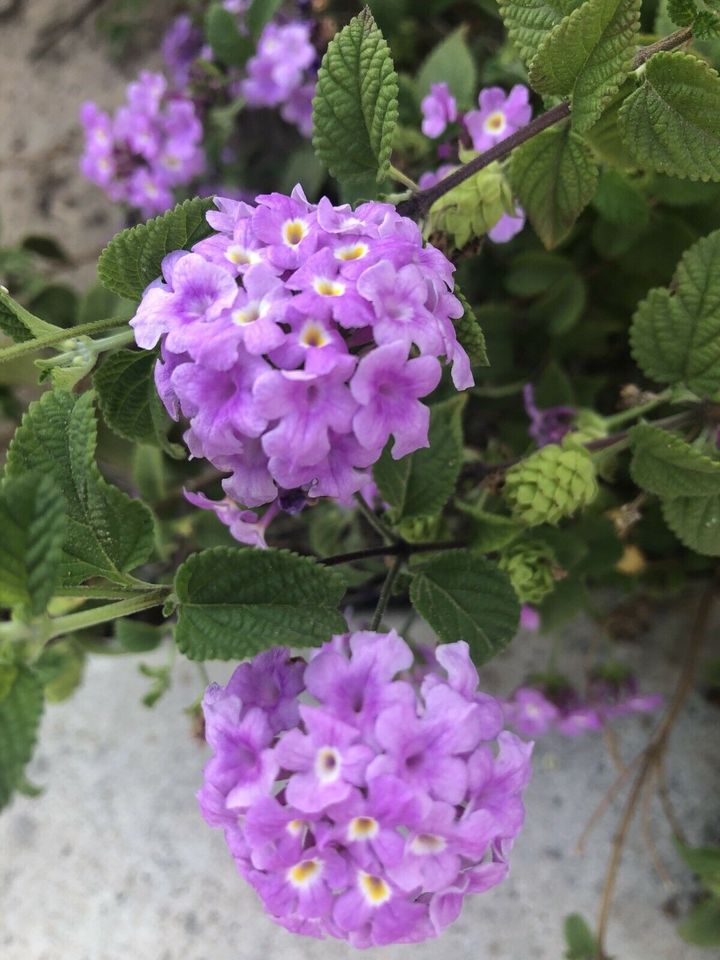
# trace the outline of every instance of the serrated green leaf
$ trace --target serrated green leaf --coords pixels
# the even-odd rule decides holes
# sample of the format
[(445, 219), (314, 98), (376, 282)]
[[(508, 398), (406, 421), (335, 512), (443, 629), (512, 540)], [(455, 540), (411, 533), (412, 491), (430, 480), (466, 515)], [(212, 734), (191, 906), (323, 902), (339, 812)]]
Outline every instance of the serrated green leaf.
[(586, 133), (587, 138), (602, 161), (623, 170), (636, 170), (637, 165), (622, 137), (619, 126), (619, 112), (626, 98), (636, 90), (636, 84), (633, 78), (625, 81), (597, 121)]
[(633, 479), (638, 486), (651, 493), (670, 498), (678, 496), (701, 497), (720, 495), (720, 463), (706, 456), (676, 435), (647, 423), (641, 423), (632, 428), (629, 434), (633, 453), (630, 470)]
[(410, 598), (413, 605), (435, 631), (442, 642), (466, 641), (469, 645), (473, 659), (478, 664), (484, 663), (499, 653), (515, 635), (519, 621), (519, 603), (508, 577), (497, 566), (480, 555), (468, 550), (458, 550), (438, 555), (414, 572), (410, 590)]
[(459, 343), (468, 355), (472, 365), (489, 366), (490, 362), (488, 358), (485, 339), (481, 326), (471, 306), (456, 283), (454, 291), (455, 296), (459, 299), (464, 309), (463, 317), (453, 321)]
[(0, 285), (0, 330), (17, 342), (25, 342), (40, 337), (58, 333), (58, 328), (52, 324), (46, 322), (33, 314), (11, 297), (6, 289)]
[(572, 126), (578, 132), (584, 132), (592, 126), (615, 95), (627, 76), (632, 64), (640, 21), (640, 0), (586, 0), (583, 4), (564, 19), (547, 35), (532, 61), (530, 68), (530, 83), (537, 90), (546, 95), (572, 96)]
[(98, 396), (99, 405), (106, 423), (118, 435), (133, 442), (157, 445), (174, 457), (184, 457), (184, 449), (167, 441), (167, 433), (170, 422), (160, 401), (154, 381), (154, 370), (157, 357), (152, 351), (120, 350), (107, 356), (94, 376), (94, 383)]
[(697, 13), (697, 4), (692, 0), (668, 0), (667, 7), (667, 13), (671, 21), (679, 26), (689, 26), (693, 21)]
[(62, 582), (74, 585), (92, 576), (101, 576), (120, 582), (126, 582), (124, 574), (144, 562), (152, 552), (154, 543), (153, 517), (143, 502), (134, 500), (104, 480), (95, 461), (96, 423), (91, 392), (78, 397), (62, 391), (52, 391), (31, 404), (10, 446), (6, 467), (6, 477), (11, 480), (16, 478), (50, 476), (61, 489), (66, 501), (67, 517), (62, 566)]
[(526, 65), (529, 65), (547, 35), (580, 4), (581, 0), (499, 0), (499, 9), (510, 38), (517, 48)]
[(693, 180), (720, 180), (720, 77), (707, 63), (689, 54), (661, 52), (647, 60), (643, 83), (624, 103), (619, 115), (620, 128), (626, 144), (638, 164), (658, 171)]
[(28, 476), (6, 481), (0, 490), (0, 605), (19, 608), (31, 615), (38, 615), (44, 611), (53, 594), (59, 577), (62, 545), (65, 533), (65, 502), (62, 492), (51, 476)]
[(682, 384), (699, 395), (712, 394), (720, 388), (720, 229), (700, 240), (686, 251), (680, 262), (670, 290), (662, 288), (653, 289), (639, 305), (633, 319), (630, 336), (633, 357), (647, 376), (661, 383)]
[(431, 235), (437, 232), (445, 234), (457, 249), (462, 249), (473, 239), (481, 237), (497, 224), (504, 213), (515, 213), (511, 191), (499, 164), (493, 163), (470, 177), (435, 201), (429, 211), (426, 233)]
[(446, 82), (461, 109), (466, 109), (470, 107), (474, 99), (477, 86), (477, 72), (475, 63), (466, 42), (466, 27), (461, 27), (450, 34), (433, 49), (419, 69), (416, 80), (418, 96), (422, 98), (428, 94), (432, 84)]
[(685, 546), (703, 555), (720, 556), (720, 496), (704, 497), (685, 496), (662, 500), (662, 512), (667, 525)]
[(710, 40), (720, 38), (720, 15), (707, 10), (703, 10), (696, 15), (692, 23), (692, 27), (693, 37), (699, 40)]
[(248, 34), (240, 33), (237, 15), (225, 9), (221, 3), (214, 3), (207, 11), (204, 24), (206, 37), (216, 59), (227, 66), (232, 67), (242, 67), (253, 53), (254, 49), (253, 38)]
[(398, 115), (398, 83), (389, 49), (369, 10), (366, 6), (330, 43), (320, 68), (313, 106), (313, 144), (319, 159), (327, 166), (331, 174), (341, 180), (373, 175), (381, 183), (389, 169), (393, 135)]
[(160, 276), (162, 259), (172, 251), (191, 248), (194, 244), (211, 234), (212, 230), (205, 218), (207, 211), (213, 208), (213, 198), (196, 198), (184, 201), (162, 215), (117, 234), (104, 249), (98, 261), (98, 275), (103, 285), (119, 296), (132, 300), (138, 300), (149, 283)]
[(305, 647), (327, 641), (333, 633), (344, 633), (348, 627), (337, 609), (346, 588), (342, 577), (309, 558), (278, 550), (241, 550), (220, 547), (193, 554), (177, 571), (174, 588), (180, 604), (175, 638), (180, 650), (192, 659), (241, 659), (274, 645)]
[(547, 249), (558, 245), (569, 233), (577, 218), (593, 196), (598, 181), (598, 167), (592, 151), (588, 144), (565, 123), (546, 130), (526, 143), (513, 153), (510, 168), (510, 179), (512, 187), (536, 232)]
[(688, 916), (678, 927), (678, 934), (687, 942), (702, 947), (710, 947), (720, 945), (720, 897), (711, 897), (695, 907)]
[(32, 756), (43, 706), (43, 687), (26, 666), (6, 666), (0, 666), (0, 674), (5, 676), (1, 686), (8, 690), (0, 702), (0, 810), (5, 806), (22, 779), (24, 768)]
[(434, 516), (440, 513), (454, 491), (462, 463), (463, 447), (462, 414), (467, 398), (464, 393), (431, 407), (429, 434), (429, 447), (420, 449), (399, 460), (392, 459), (389, 443), (374, 468), (373, 474), (383, 499), (393, 507), (393, 521)]

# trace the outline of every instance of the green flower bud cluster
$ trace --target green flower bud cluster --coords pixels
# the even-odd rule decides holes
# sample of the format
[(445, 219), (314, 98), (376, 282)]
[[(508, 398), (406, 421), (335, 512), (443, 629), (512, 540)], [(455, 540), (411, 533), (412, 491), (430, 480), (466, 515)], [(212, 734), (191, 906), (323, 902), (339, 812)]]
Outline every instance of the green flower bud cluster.
[(529, 526), (534, 526), (545, 523), (556, 524), (563, 518), (571, 515), (594, 500), (598, 491), (595, 468), (591, 455), (584, 448), (549, 444), (508, 470), (505, 477), (504, 495), (512, 509), (514, 516)]
[(512, 545), (502, 552), (498, 565), (508, 574), (519, 600), (523, 603), (538, 604), (554, 589), (556, 580), (555, 571), (557, 567), (556, 557), (549, 545), (539, 540), (530, 540)]

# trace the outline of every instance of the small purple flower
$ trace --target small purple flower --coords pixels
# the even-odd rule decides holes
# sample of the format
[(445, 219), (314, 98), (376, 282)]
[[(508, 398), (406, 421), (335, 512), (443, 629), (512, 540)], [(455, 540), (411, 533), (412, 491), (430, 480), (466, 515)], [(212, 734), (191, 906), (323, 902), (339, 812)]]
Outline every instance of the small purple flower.
[(507, 722), (523, 736), (530, 737), (540, 736), (548, 732), (556, 722), (560, 715), (558, 708), (539, 690), (529, 687), (523, 687), (514, 692), (512, 700), (506, 706), (506, 712)]
[(479, 152), (486, 151), (496, 143), (505, 139), (529, 122), (532, 114), (532, 109), (529, 103), (529, 91), (527, 87), (517, 83), (507, 95), (502, 88), (492, 87), (481, 90), (479, 96), (479, 109), (466, 113), (463, 121), (472, 139), (474, 149)]
[(521, 608), (520, 621), (520, 627), (524, 630), (532, 632), (536, 632), (540, 629), (541, 621), (540, 614), (536, 608), (529, 604), (523, 604)]
[(526, 220), (524, 212), (521, 208), (517, 208), (517, 213), (514, 215), (505, 213), (495, 225), (488, 230), (488, 238), (493, 242), (499, 244), (508, 242), (524, 228)]
[(457, 106), (455, 98), (451, 94), (447, 83), (431, 84), (430, 93), (420, 102), (423, 115), (422, 131), (427, 137), (436, 138), (441, 136), (449, 123), (454, 122), (457, 118)]
[(214, 512), (220, 521), (228, 527), (231, 534), (235, 539), (242, 543), (263, 549), (267, 548), (265, 534), (267, 527), (279, 510), (273, 503), (267, 510), (261, 519), (256, 512), (249, 510), (243, 510), (236, 502), (228, 500), (218, 501), (211, 500), (203, 494), (189, 491), (183, 491), (186, 500), (201, 509), (210, 510)]
[(164, 61), (169, 71), (174, 86), (180, 91), (187, 85), (190, 74), (190, 67), (201, 53), (203, 46), (203, 33), (201, 29), (195, 26), (190, 16), (186, 14), (182, 14), (174, 18), (164, 35), (161, 44), (161, 49)]
[(526, 384), (523, 389), (523, 401), (525, 410), (531, 421), (528, 432), (539, 447), (559, 442), (571, 429), (577, 410), (573, 407), (561, 405), (540, 409), (535, 405), (534, 390), (531, 384)]

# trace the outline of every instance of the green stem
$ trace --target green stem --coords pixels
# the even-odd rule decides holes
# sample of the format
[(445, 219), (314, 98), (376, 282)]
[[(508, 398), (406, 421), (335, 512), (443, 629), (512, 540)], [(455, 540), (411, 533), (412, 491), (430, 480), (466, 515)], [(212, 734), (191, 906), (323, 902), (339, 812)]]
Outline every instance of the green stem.
[(367, 522), (378, 534), (385, 542), (392, 543), (396, 543), (400, 542), (400, 538), (378, 517), (375, 514), (363, 498), (360, 493), (355, 493), (354, 498), (359, 510)]
[(29, 353), (40, 350), (79, 336), (96, 333), (126, 325), (123, 321), (115, 317), (78, 325), (71, 328), (64, 328), (56, 333), (29, 341), (23, 342), (4, 349), (0, 351), (0, 363), (7, 362)]
[(132, 597), (113, 603), (52, 619), (47, 625), (46, 642), (57, 637), (133, 614), (153, 607), (162, 605), (165, 601), (170, 590), (169, 586), (142, 596)]
[(403, 556), (399, 553), (395, 558), (386, 576), (376, 608), (369, 626), (369, 631), (377, 631), (381, 624), (390, 599), (395, 582), (403, 563)]
[(419, 190), (418, 184), (400, 170), (391, 164), (388, 171), (389, 175), (398, 182), (410, 189), (411, 191), (416, 192)]
[(606, 418), (606, 423), (609, 429), (613, 430), (625, 423), (645, 415), (648, 412), (660, 406), (669, 400), (671, 393), (670, 389), (659, 394), (651, 400), (610, 416)]

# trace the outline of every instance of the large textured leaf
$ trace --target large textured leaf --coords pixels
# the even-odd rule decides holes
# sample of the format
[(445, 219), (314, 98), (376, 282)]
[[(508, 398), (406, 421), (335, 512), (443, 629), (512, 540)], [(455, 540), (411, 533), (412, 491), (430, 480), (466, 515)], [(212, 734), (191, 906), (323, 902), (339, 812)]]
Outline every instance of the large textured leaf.
[(591, 148), (580, 136), (571, 130), (568, 123), (544, 131), (514, 152), (510, 167), (510, 178), (513, 189), (537, 233), (547, 248), (553, 248), (567, 236), (579, 215), (592, 198), (598, 179), (598, 167)]
[(456, 283), (454, 292), (460, 301), (464, 309), (463, 317), (453, 320), (458, 340), (467, 353), (472, 364), (476, 365), (489, 366), (485, 337), (481, 326), (471, 306)]
[(59, 577), (62, 547), (65, 531), (65, 504), (62, 492), (52, 477), (28, 475), (6, 482), (0, 490), (0, 606), (17, 607), (33, 616), (43, 612), (52, 596)]
[(467, 550), (459, 550), (438, 555), (418, 569), (411, 583), (410, 598), (417, 611), (424, 617), (443, 642), (466, 641), (470, 646), (475, 663), (483, 663), (492, 658), (504, 648), (517, 631), (520, 613), (518, 600), (507, 576), (494, 564), (477, 554)]
[(61, 391), (53, 391), (31, 404), (13, 440), (8, 453), (6, 475), (9, 479), (30, 476), (36, 479), (46, 475), (52, 478), (65, 495), (67, 514), (66, 534), (63, 548), (62, 581), (74, 585), (94, 575), (122, 582), (126, 579), (123, 575), (145, 561), (153, 550), (153, 517), (143, 502), (133, 500), (102, 477), (95, 462), (96, 426), (92, 394), (86, 393), (80, 397)]
[(373, 474), (383, 499), (392, 506), (394, 521), (424, 517), (433, 517), (440, 513), (454, 491), (462, 462), (463, 447), (462, 414), (467, 397), (461, 394), (432, 407), (429, 434), (429, 447), (421, 449), (398, 460), (392, 458), (389, 444), (374, 468)]
[(416, 82), (418, 95), (422, 98), (429, 93), (431, 84), (445, 82), (456, 99), (461, 109), (469, 108), (473, 101), (477, 87), (477, 74), (475, 62), (465, 40), (466, 31), (465, 27), (460, 27), (448, 36), (433, 49), (418, 71)]
[(634, 159), (640, 165), (679, 177), (694, 180), (720, 180), (720, 76), (706, 63), (688, 53), (657, 53), (647, 61), (643, 83), (624, 103), (619, 116), (622, 135)]
[(720, 389), (720, 231), (716, 231), (694, 244), (683, 256), (670, 289), (656, 288), (640, 303), (634, 316), (631, 331), (631, 343), (633, 356), (646, 375), (662, 383), (681, 383), (700, 395), (711, 394)]
[(210, 235), (212, 231), (205, 218), (207, 211), (213, 208), (212, 198), (195, 198), (179, 204), (164, 214), (137, 226), (123, 231), (116, 235), (102, 252), (98, 264), (98, 274), (101, 281), (108, 289), (122, 297), (134, 300), (140, 299), (146, 286), (161, 274), (161, 264), (164, 256), (175, 250), (189, 249), (200, 240)]
[(153, 374), (157, 357), (153, 351), (120, 350), (107, 356), (94, 376), (94, 383), (103, 417), (112, 430), (120, 436), (133, 442), (158, 445), (174, 456), (183, 456), (183, 449), (167, 442), (167, 432), (169, 421), (157, 394)]
[(541, 93), (572, 97), (572, 125), (579, 133), (589, 129), (618, 90), (631, 68), (639, 26), (640, 0), (587, 0), (548, 34), (533, 59), (530, 70), (530, 81), (533, 87)]
[(711, 459), (674, 434), (650, 424), (639, 424), (630, 431), (630, 436), (633, 453), (631, 472), (634, 481), (646, 491), (665, 497), (700, 497), (720, 495), (720, 462)]
[(709, 497), (676, 497), (662, 501), (663, 515), (668, 526), (685, 546), (703, 555), (720, 556), (720, 495)]
[(313, 102), (313, 144), (319, 159), (327, 166), (331, 174), (341, 180), (373, 175), (380, 181), (385, 177), (389, 168), (393, 134), (398, 115), (398, 83), (389, 49), (367, 6), (330, 42), (319, 72), (315, 98)]
[(17, 342), (24, 342), (45, 335), (50, 335), (58, 332), (58, 328), (53, 325), (42, 320), (27, 310), (10, 296), (6, 288), (0, 285), (0, 330)]
[(192, 555), (176, 572), (175, 589), (179, 602), (179, 616), (175, 636), (180, 650), (192, 659), (240, 659), (277, 644), (298, 647), (314, 645), (327, 641), (333, 633), (343, 633), (348, 627), (337, 609), (345, 589), (343, 578), (312, 560), (286, 551), (271, 550), (258, 551), (218, 547)]
[(470, 177), (435, 201), (429, 212), (427, 230), (430, 235), (436, 232), (444, 233), (457, 249), (461, 249), (474, 239), (482, 236), (495, 225), (505, 213), (514, 213), (514, 207), (511, 191), (499, 165), (494, 162)]
[(24, 768), (32, 756), (43, 706), (43, 686), (25, 666), (0, 665), (0, 809), (7, 804), (13, 792), (22, 779)]
[(547, 35), (580, 4), (581, 0), (499, 0), (500, 13), (509, 35), (526, 64), (530, 63)]

